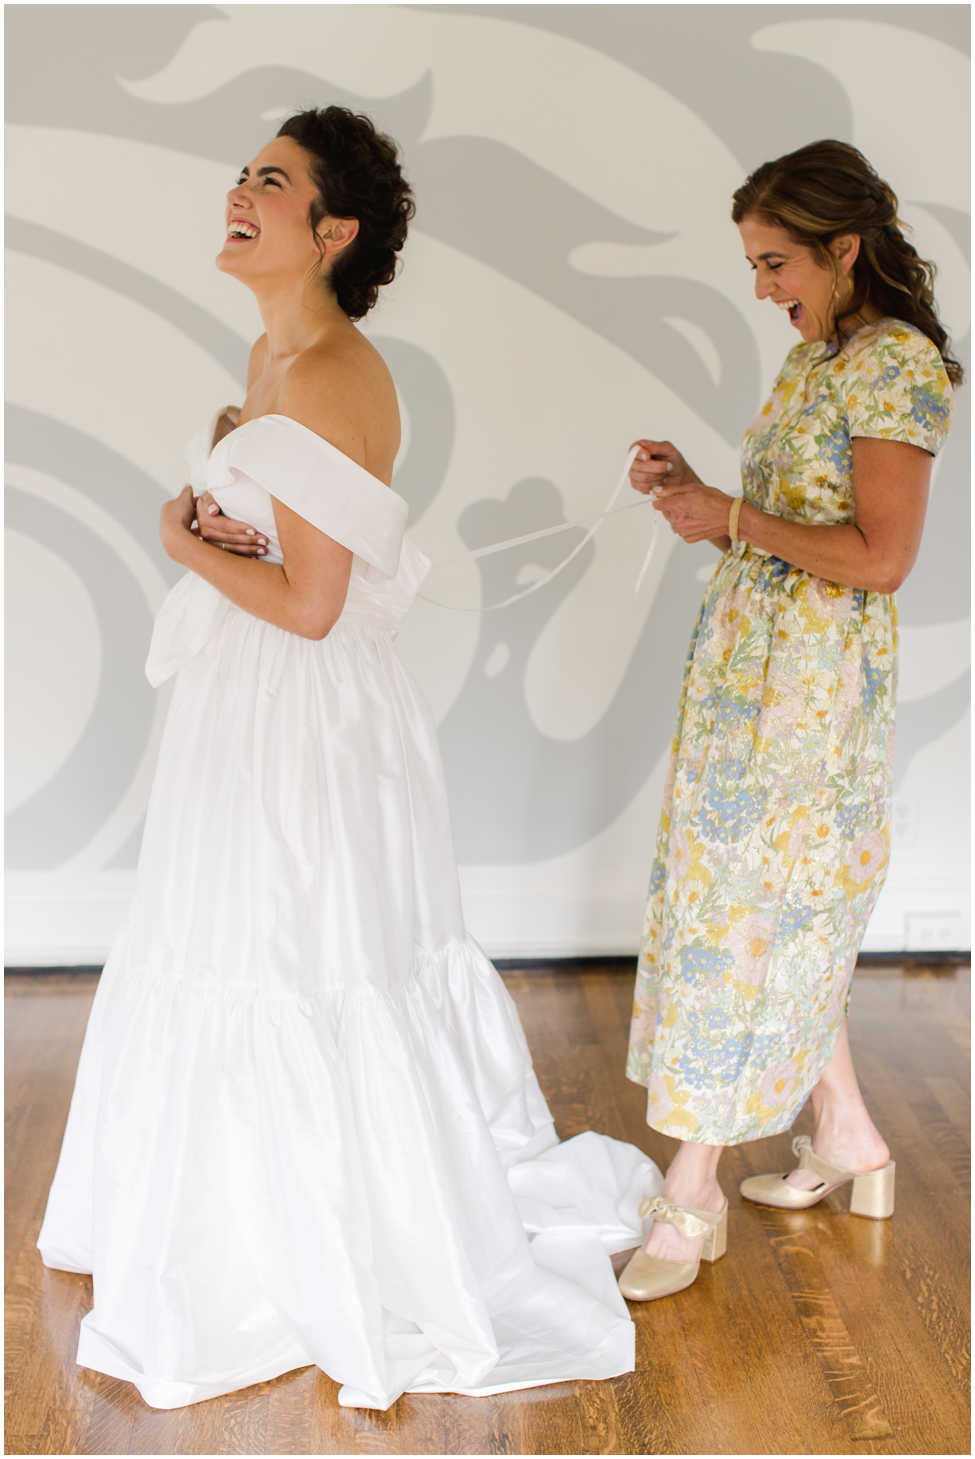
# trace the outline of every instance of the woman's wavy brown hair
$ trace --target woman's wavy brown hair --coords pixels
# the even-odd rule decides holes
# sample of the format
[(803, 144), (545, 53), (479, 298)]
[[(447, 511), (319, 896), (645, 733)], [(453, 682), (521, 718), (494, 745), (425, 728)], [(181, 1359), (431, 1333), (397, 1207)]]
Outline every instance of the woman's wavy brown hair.
[(311, 175), (319, 194), (311, 208), (309, 222), (314, 233), (324, 217), (359, 220), (359, 229), (355, 239), (336, 256), (328, 280), (340, 306), (352, 321), (363, 318), (376, 303), (380, 288), (394, 280), (398, 259), (415, 209), (412, 192), (400, 168), (396, 143), (376, 128), (370, 118), (339, 106), (301, 111), (286, 120), (276, 135), (293, 139), (309, 154)]
[[(811, 249), (825, 267), (832, 269), (839, 283), (839, 269), (828, 246), (836, 237), (848, 233), (860, 235), (861, 247), (852, 272), (853, 294), (844, 304), (843, 318), (852, 318), (867, 305), (916, 327), (934, 343), (941, 355), (947, 375), (956, 387), (963, 381), (963, 368), (951, 354), (949, 338), (938, 317), (933, 290), (934, 264), (921, 259), (902, 231), (897, 218), (897, 197), (858, 150), (837, 140), (822, 140), (759, 167), (733, 195), (732, 219), (736, 224), (753, 215), (786, 230), (794, 241)], [(836, 321), (838, 342), (842, 338), (842, 318)]]

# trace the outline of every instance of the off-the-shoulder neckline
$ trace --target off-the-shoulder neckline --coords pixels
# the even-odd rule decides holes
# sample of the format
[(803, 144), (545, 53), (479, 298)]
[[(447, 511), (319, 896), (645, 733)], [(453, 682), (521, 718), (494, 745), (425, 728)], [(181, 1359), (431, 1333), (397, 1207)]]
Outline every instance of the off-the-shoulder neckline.
[(299, 429), (329, 451), (339, 456), (351, 466), (387, 491), (393, 491), (393, 488), (355, 461), (332, 443), (294, 418), (277, 413), (268, 413), (249, 420), (227, 432), (216, 444), (211, 446), (207, 458), (208, 462), (220, 447), (237, 433), (263, 421), (282, 421)]

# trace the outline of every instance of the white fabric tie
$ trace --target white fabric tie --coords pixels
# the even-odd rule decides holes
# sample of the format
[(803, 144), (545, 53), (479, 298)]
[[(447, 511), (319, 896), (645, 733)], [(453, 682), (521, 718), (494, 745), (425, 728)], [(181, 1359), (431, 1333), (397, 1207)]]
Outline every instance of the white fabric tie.
[[(564, 559), (545, 575), (525, 588), (498, 603), (470, 608), (444, 603), (420, 594), (423, 600), (433, 605), (453, 611), (481, 613), (503, 609), (547, 585), (576, 557), (593, 537), (601, 524), (610, 517), (651, 504), (649, 496), (614, 511), (613, 507), (627, 481), (639, 448), (635, 445), (629, 453), (619, 479), (603, 511), (595, 517), (560, 524), (482, 547), (446, 560), (437, 566), (446, 565), (483, 557), (573, 528), (588, 527), (586, 534)], [(652, 519), (653, 525), (651, 541), (635, 585), (635, 592), (639, 591), (651, 561), (657, 540), (659, 524), (656, 514)]]

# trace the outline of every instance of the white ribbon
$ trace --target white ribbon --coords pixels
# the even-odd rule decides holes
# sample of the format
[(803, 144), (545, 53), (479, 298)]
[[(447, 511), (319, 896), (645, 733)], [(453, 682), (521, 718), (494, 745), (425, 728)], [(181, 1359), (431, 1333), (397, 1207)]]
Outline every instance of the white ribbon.
[[(607, 518), (650, 504), (648, 497), (613, 511), (614, 504), (627, 481), (639, 448), (635, 445), (629, 453), (621, 475), (604, 509), (598, 516), (560, 524), (470, 551), (435, 565), (440, 566), (482, 557), (574, 528), (585, 527), (590, 528), (568, 555), (544, 576), (515, 594), (496, 604), (468, 608), (440, 602), (420, 593), (423, 600), (436, 606), (454, 611), (481, 613), (503, 609), (550, 583), (581, 551), (594, 536), (599, 527)], [(658, 517), (654, 514), (651, 542), (635, 586), (635, 591), (639, 591), (650, 563), (656, 545), (659, 526)]]

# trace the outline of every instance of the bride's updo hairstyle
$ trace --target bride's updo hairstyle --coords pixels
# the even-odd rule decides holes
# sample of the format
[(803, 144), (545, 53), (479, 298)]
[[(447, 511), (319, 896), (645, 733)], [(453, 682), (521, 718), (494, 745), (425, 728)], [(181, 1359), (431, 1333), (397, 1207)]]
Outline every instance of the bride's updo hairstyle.
[(941, 354), (947, 376), (956, 387), (964, 379), (961, 365), (951, 355), (949, 338), (937, 315), (933, 291), (934, 265), (922, 259), (905, 237), (897, 220), (897, 197), (858, 150), (837, 140), (822, 140), (759, 167), (733, 195), (732, 219), (737, 225), (750, 215), (786, 230), (795, 242), (809, 248), (840, 282), (840, 272), (828, 246), (837, 235), (858, 234), (862, 244), (852, 272), (853, 293), (843, 306), (844, 318), (856, 315), (864, 306), (872, 306), (882, 314), (914, 325), (932, 341)]
[(276, 136), (294, 139), (310, 157), (310, 174), (320, 194), (310, 209), (309, 223), (314, 232), (325, 216), (359, 221), (356, 238), (334, 258), (329, 283), (342, 310), (353, 320), (362, 319), (377, 302), (379, 289), (395, 278), (397, 260), (415, 210), (412, 192), (402, 173), (395, 142), (377, 129), (369, 118), (333, 104), (325, 108), (305, 110), (285, 120)]

